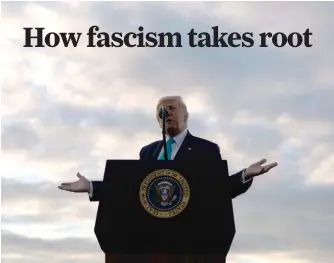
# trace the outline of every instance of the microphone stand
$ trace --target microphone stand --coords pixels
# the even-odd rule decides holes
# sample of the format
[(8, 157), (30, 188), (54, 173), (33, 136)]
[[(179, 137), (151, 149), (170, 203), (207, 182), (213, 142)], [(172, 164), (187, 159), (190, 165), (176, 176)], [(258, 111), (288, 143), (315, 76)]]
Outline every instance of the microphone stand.
[(166, 121), (167, 117), (166, 114), (167, 116), (167, 111), (165, 107), (163, 107), (162, 110), (162, 128), (163, 140), (164, 156), (165, 160), (168, 160), (167, 150), (166, 139)]

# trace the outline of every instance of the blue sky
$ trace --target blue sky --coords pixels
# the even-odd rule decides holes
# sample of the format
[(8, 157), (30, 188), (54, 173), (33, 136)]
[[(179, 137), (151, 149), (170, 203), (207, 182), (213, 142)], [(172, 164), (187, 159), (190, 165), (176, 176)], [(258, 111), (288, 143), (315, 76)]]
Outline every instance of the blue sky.
[[(60, 182), (74, 180), (78, 171), (90, 179), (102, 179), (106, 158), (136, 159), (142, 146), (160, 138), (161, 134), (155, 118), (155, 105), (159, 98), (166, 95), (183, 95), (190, 113), (189, 128), (193, 134), (219, 143), (223, 157), (228, 160), (231, 174), (262, 158), (278, 162), (279, 166), (271, 172), (256, 179), (248, 193), (234, 200), (235, 217), (237, 232), (228, 259), (230, 263), (311, 263), (316, 262), (329, 263), (334, 261), (333, 245), (334, 239), (333, 216), (334, 180), (332, 174), (334, 166), (334, 82), (333, 23), (334, 4), (330, 2), (149, 2), (63, 2), (7, 2), (2, 4), (3, 41), (2, 116), (2, 255), (4, 260), (15, 263), (49, 263), (50, 252), (54, 262), (96, 262), (104, 259), (93, 232), (97, 203), (90, 203), (87, 195), (63, 192), (56, 188)], [(137, 30), (139, 25), (150, 31), (177, 31), (186, 33), (193, 28), (204, 32), (217, 25), (223, 32), (238, 32), (304, 32), (308, 27), (312, 33), (313, 48), (217, 48), (213, 49), (171, 48), (146, 49), (142, 48), (85, 48), (85, 37), (77, 48), (23, 48), (24, 34), (22, 27), (44, 27), (49, 31), (86, 33), (91, 25), (97, 25), (106, 32)]]

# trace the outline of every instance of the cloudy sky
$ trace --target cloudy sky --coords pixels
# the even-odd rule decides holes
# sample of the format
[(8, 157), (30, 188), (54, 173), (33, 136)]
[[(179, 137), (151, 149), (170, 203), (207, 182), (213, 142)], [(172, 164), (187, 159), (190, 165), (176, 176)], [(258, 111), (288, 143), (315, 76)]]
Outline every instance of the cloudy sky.
[[(90, 203), (86, 194), (73, 194), (56, 189), (61, 181), (75, 180), (78, 170), (89, 179), (102, 179), (105, 160), (115, 158), (138, 158), (138, 153), (142, 146), (160, 138), (161, 133), (154, 117), (156, 100), (165, 95), (182, 95), (188, 105), (190, 113), (190, 129), (193, 134), (217, 142), (220, 146), (223, 157), (228, 160), (231, 174), (262, 158), (278, 162), (279, 166), (273, 171), (256, 179), (251, 189), (244, 195), (234, 200), (235, 217), (237, 232), (228, 259), (228, 263), (334, 263), (334, 134), (334, 30), (334, 3), (324, 3), (204, 2), (175, 3), (105, 2), (60, 3), (54, 2), (7, 2), (2, 4), (2, 34), (3, 38), (2, 67), (2, 255), (5, 263), (31, 263), (102, 262), (103, 256), (93, 232), (98, 203)], [(312, 48), (187, 48), (87, 48), (85, 34), (91, 25), (99, 25), (101, 32), (136, 31), (141, 24), (146, 31), (178, 31), (185, 35), (192, 27), (199, 31), (209, 31), (212, 26), (218, 26), (222, 32), (254, 32), (255, 36), (262, 32), (304, 32), (308, 27), (313, 34), (311, 38)], [(44, 27), (47, 32), (83, 32), (79, 46), (75, 48), (24, 48), (24, 27)]]

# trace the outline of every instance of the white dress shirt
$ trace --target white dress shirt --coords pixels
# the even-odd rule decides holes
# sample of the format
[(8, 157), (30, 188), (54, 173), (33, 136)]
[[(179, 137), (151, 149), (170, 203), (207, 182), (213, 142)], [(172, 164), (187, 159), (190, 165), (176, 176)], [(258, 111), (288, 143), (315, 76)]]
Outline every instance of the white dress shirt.
[[(187, 134), (188, 130), (186, 128), (185, 130), (174, 137), (172, 138), (176, 141), (172, 145), (171, 161), (172, 159), (173, 161), (175, 157), (183, 142)], [(92, 197), (93, 195), (93, 186), (91, 180), (90, 183), (90, 187), (89, 196)], [(242, 175), (242, 182), (245, 183), (249, 181), (250, 179), (249, 180), (245, 180), (244, 175), (245, 170), (243, 170)], [(163, 146), (158, 156), (159, 159), (160, 155), (164, 152)], [(166, 136), (166, 142), (169, 138), (169, 136)]]
[[(173, 137), (175, 143), (172, 144), (172, 147), (171, 160), (174, 160), (175, 157), (183, 142), (187, 134), (188, 130), (186, 128), (185, 130), (177, 135), (178, 136)], [(164, 151), (164, 148), (162, 147), (160, 152), (158, 156), (158, 159)], [(167, 142), (170, 137), (167, 134), (166, 139)]]

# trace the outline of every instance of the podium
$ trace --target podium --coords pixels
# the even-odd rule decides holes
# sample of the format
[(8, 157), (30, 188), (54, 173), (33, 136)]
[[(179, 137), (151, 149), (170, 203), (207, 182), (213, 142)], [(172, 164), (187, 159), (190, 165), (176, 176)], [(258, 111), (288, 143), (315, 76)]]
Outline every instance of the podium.
[(181, 161), (158, 161), (148, 162), (137, 160), (107, 160), (95, 225), (95, 234), (101, 248), (105, 255), (105, 263), (224, 263), (235, 234), (235, 228), (232, 201), (230, 191), (227, 161)]

